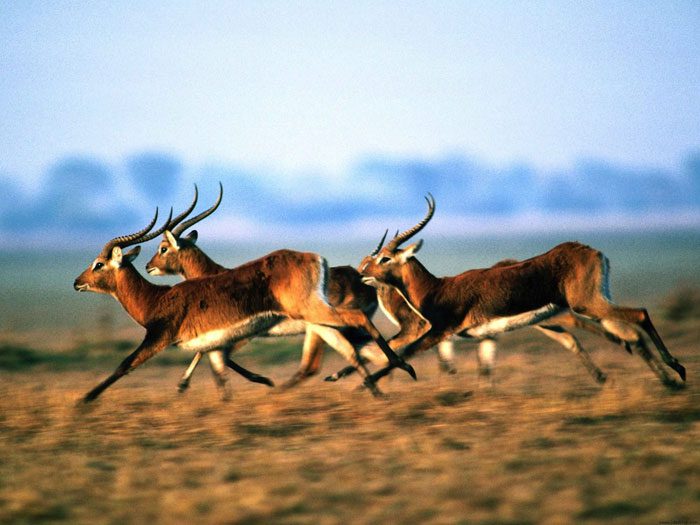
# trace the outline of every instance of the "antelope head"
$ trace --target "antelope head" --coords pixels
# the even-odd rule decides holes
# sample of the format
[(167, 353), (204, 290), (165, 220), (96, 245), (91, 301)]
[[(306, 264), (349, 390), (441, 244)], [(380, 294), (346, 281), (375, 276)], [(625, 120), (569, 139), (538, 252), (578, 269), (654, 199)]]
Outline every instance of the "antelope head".
[(213, 206), (187, 221), (182, 222), (192, 211), (196, 206), (198, 198), (198, 190), (196, 184), (193, 202), (186, 210), (168, 223), (157, 251), (147, 264), (146, 269), (149, 275), (169, 275), (184, 274), (184, 269), (182, 263), (183, 254), (195, 249), (198, 234), (195, 229), (183, 236), (184, 231), (213, 213), (220, 205), (223, 195), (223, 187), (219, 182), (220, 190), (219, 196)]
[(388, 284), (401, 290), (403, 286), (402, 273), (402, 266), (420, 250), (423, 241), (419, 240), (404, 248), (400, 248), (400, 245), (406, 242), (424, 228), (433, 216), (435, 209), (435, 201), (431, 194), (425, 197), (428, 204), (428, 211), (425, 217), (413, 227), (397, 235), (383, 247), (387, 232), (386, 232), (373, 252), (364, 258), (360, 264), (358, 270), (363, 277), (363, 282), (370, 285), (375, 285), (379, 282)]
[(140, 245), (124, 253), (124, 248), (153, 239), (164, 231), (172, 216), (172, 212), (163, 226), (154, 232), (149, 233), (157, 221), (158, 213), (157, 208), (154, 217), (146, 227), (139, 231), (128, 235), (117, 237), (106, 243), (97, 258), (74, 280), (74, 289), (81, 292), (89, 291), (107, 294), (115, 294), (117, 274), (127, 266), (131, 266), (131, 262), (140, 254)]

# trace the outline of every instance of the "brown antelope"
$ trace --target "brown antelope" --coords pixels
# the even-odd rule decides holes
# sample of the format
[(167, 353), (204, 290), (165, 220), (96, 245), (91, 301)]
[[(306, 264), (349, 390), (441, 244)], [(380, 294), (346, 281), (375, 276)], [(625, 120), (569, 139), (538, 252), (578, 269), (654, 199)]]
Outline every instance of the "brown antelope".
[[(133, 239), (140, 243), (146, 242), (160, 235), (172, 217), (172, 210), (164, 226), (157, 230), (146, 235), (156, 222), (158, 214), (158, 210), (156, 210), (156, 214), (149, 225), (141, 231), (131, 235), (122, 237), (115, 238), (106, 245), (99, 258), (107, 259), (111, 254), (110, 249), (110, 242), (115, 247), (120, 245), (127, 246)], [(270, 386), (274, 386), (273, 382), (269, 379), (265, 377), (254, 373), (246, 369), (235, 362), (231, 359), (224, 360), (222, 356), (216, 356), (211, 359), (212, 368), (219, 376), (223, 374), (226, 366), (232, 369), (250, 381), (263, 384)], [(75, 288), (80, 291), (97, 291), (88, 284), (79, 284), (76, 278)], [(104, 262), (96, 260), (93, 264), (93, 272), (103, 272)], [(140, 251), (140, 247), (137, 247), (128, 254), (122, 254), (127, 260), (135, 258)], [(128, 309), (122, 300), (115, 293), (109, 292), (118, 300)], [(112, 257), (111, 262), (115, 265), (115, 261)]]
[[(572, 315), (569, 311), (558, 314), (544, 324), (536, 325), (532, 327), (539, 331), (579, 357), (582, 363), (594, 380), (600, 384), (604, 383), (607, 377), (605, 373), (597, 367), (576, 336), (568, 330), (572, 328), (580, 328), (606, 338), (614, 343), (622, 345), (630, 352), (629, 344), (603, 328), (599, 323)], [(495, 336), (490, 336), (476, 338), (460, 332), (457, 337), (479, 341), (477, 356), (479, 375), (488, 377), (492, 381), (492, 372), (495, 361), (496, 345)], [(439, 354), (441, 361), (449, 366), (448, 371), (454, 374), (453, 359), (453, 337), (439, 342)], [(351, 367), (347, 367), (325, 379), (334, 381), (354, 373), (355, 369)], [(394, 290), (395, 295), (401, 302), (405, 302), (400, 294), (391, 286), (376, 281), (371, 284), (379, 286), (381, 290)], [(518, 260), (507, 259), (494, 264), (492, 268), (516, 264)], [(400, 347), (393, 340), (389, 340), (390, 346), (395, 349)], [(404, 339), (402, 343), (407, 344), (412, 341)], [(424, 328), (421, 333), (425, 332)]]
[[(133, 234), (112, 239), (103, 248), (99, 255), (73, 283), (76, 290), (110, 294), (118, 300), (134, 320), (146, 328), (146, 335), (139, 347), (122, 362), (112, 374), (83, 397), (85, 402), (92, 401), (113, 383), (171, 344), (187, 350), (206, 352), (242, 340), (269, 329), (286, 318), (302, 320), (318, 325), (318, 330), (349, 326), (366, 330), (385, 354), (391, 367), (400, 367), (416, 379), (414, 369), (394, 353), (365, 314), (358, 310), (335, 309), (328, 304), (326, 295), (328, 268), (325, 259), (318, 254), (279, 250), (233, 269), (211, 276), (184, 281), (174, 286), (160, 286), (150, 283), (137, 272), (132, 263), (140, 251), (139, 246), (124, 254), (123, 248), (139, 243), (155, 224), (155, 218), (148, 227)], [(354, 348), (345, 340), (345, 353), (352, 362), (354, 356)], [(363, 363), (358, 360), (352, 364), (360, 367), (364, 378), (370, 376)], [(368, 380), (367, 385), (375, 395), (380, 393)], [(229, 365), (229, 356), (224, 356)]]
[[(474, 337), (485, 337), (550, 320), (556, 315), (566, 312), (586, 321), (600, 323), (603, 329), (636, 350), (665, 385), (671, 387), (680, 386), (669, 377), (659, 360), (650, 351), (636, 330), (643, 330), (655, 344), (663, 361), (685, 381), (685, 368), (669, 352), (655, 328), (646, 309), (615, 306), (610, 300), (608, 275), (609, 261), (601, 252), (577, 242), (563, 243), (540, 255), (512, 264), (484, 269), (469, 270), (456, 276), (439, 278), (430, 273), (415, 257), (422, 244), (422, 239), (402, 249), (398, 247), (422, 230), (432, 217), (435, 209), (434, 199), (430, 195), (427, 215), (416, 225), (397, 236), (375, 254), (364, 258), (358, 269), (367, 283), (380, 282), (394, 286), (431, 324), (430, 329), (417, 340), (401, 349), (401, 355), (410, 356), (456, 334)], [(390, 365), (371, 376), (376, 380), (392, 369)]]
[[(198, 235), (195, 229), (184, 235), (185, 231), (212, 214), (220, 204), (224, 193), (221, 184), (218, 198), (210, 208), (183, 222), (196, 205), (198, 197), (196, 184), (194, 198), (189, 208), (168, 223), (162, 240), (156, 252), (145, 267), (149, 275), (179, 275), (186, 279), (198, 278), (221, 273), (228, 270), (214, 261), (196, 245)], [(285, 319), (264, 333), (257, 333), (256, 337), (306, 334), (299, 369), (282, 387), (288, 388), (317, 373), (321, 365), (324, 341), (333, 347), (337, 333), (329, 339), (329, 331), (318, 330), (316, 326), (295, 320)], [(348, 266), (330, 267), (327, 295), (330, 304), (337, 308), (361, 310), (370, 318), (378, 306), (378, 295), (374, 288), (363, 283), (357, 270)], [(420, 336), (427, 328), (423, 319), (415, 314), (399, 294), (390, 287), (383, 287), (384, 291), (379, 293), (379, 300), (383, 297), (382, 308), (389, 313), (390, 318), (401, 330), (396, 336), (399, 340), (409, 342)], [(364, 331), (346, 328), (341, 331), (344, 337), (352, 342), (355, 347), (364, 347), (361, 351), (372, 363), (383, 366), (387, 363), (384, 354), (373, 351), (374, 347), (364, 345), (372, 340)], [(198, 352), (178, 384), (181, 392), (188, 388), (191, 376), (203, 354)], [(228, 393), (224, 367), (214, 367), (217, 382), (226, 397)], [(206, 353), (210, 360), (215, 358), (217, 363), (221, 362), (220, 350)], [(243, 345), (246, 341), (238, 341), (237, 348)]]

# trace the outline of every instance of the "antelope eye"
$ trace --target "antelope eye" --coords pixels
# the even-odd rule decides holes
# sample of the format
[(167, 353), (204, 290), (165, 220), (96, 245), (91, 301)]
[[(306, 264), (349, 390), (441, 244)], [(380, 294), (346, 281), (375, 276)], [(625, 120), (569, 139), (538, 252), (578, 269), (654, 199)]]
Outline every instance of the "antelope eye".
[(103, 268), (104, 264), (102, 262), (98, 262), (94, 264), (93, 271), (97, 271)]
[(384, 264), (388, 263), (391, 259), (388, 257), (384, 256), (379, 260), (379, 264)]
[(161, 247), (160, 250), (160, 254), (165, 254), (167, 251), (167, 247)]

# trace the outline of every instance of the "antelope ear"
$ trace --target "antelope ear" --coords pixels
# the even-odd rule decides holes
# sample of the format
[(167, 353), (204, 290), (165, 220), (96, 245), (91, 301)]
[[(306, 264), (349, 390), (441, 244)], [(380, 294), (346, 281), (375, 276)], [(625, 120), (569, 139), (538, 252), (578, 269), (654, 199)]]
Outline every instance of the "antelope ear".
[(121, 266), (123, 258), (123, 254), (122, 250), (119, 246), (115, 246), (112, 250), (110, 258), (110, 264), (117, 268)]
[(195, 230), (191, 230), (184, 238), (193, 244), (195, 244), (198, 238), (198, 232)]
[(179, 248), (179, 244), (177, 238), (172, 234), (170, 230), (166, 230), (164, 233), (165, 237), (171, 245), (176, 252)]
[(141, 250), (141, 246), (136, 246), (128, 252), (124, 254), (123, 253), (123, 258), (126, 262), (130, 263), (139, 255)]
[(412, 244), (405, 248), (401, 254), (401, 262), (404, 263), (410, 258), (414, 257), (415, 253), (421, 249), (424, 240), (421, 239)]

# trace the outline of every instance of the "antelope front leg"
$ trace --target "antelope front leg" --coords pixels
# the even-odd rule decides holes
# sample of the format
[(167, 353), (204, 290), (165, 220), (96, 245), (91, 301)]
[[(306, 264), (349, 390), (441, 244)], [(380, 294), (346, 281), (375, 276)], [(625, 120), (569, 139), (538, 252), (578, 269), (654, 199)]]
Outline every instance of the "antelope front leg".
[[(389, 345), (394, 351), (418, 339), (420, 334), (416, 334), (402, 329), (402, 330), (387, 341)], [(353, 366), (347, 366), (324, 379), (325, 381), (334, 382), (351, 375), (357, 372), (357, 368)], [(370, 342), (361, 349), (361, 353), (365, 352), (372, 356), (379, 351), (379, 345), (374, 342)], [(378, 364), (376, 361), (374, 364)], [(384, 366), (386, 363), (382, 363)]]
[(137, 349), (128, 356), (122, 362), (113, 373), (84, 396), (82, 403), (88, 403), (93, 401), (105, 390), (119, 379), (130, 372), (150, 358), (167, 347), (169, 341), (163, 338), (158, 339), (147, 334), (145, 339)]
[[(417, 353), (428, 349), (436, 345), (451, 334), (442, 333), (435, 331), (432, 328), (415, 341), (409, 344), (399, 351), (399, 356), (402, 362), (404, 356), (409, 357)], [(366, 379), (370, 381), (375, 382), (387, 375), (398, 365), (390, 362), (388, 366), (376, 372)]]
[(376, 343), (389, 361), (390, 368), (399, 368), (407, 373), (414, 379), (416, 379), (416, 371), (400, 356), (395, 353), (391, 348), (377, 328), (367, 316), (364, 312), (356, 310), (346, 310), (339, 308), (334, 311), (340, 318), (345, 326), (351, 326), (355, 328), (364, 328)]

